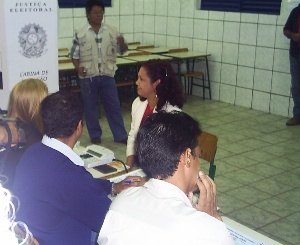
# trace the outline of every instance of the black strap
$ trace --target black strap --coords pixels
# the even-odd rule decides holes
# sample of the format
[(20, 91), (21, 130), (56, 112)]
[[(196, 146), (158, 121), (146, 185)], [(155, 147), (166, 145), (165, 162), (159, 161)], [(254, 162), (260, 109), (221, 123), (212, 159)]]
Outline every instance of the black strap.
[(5, 129), (6, 129), (8, 137), (8, 140), (6, 146), (9, 147), (11, 146), (12, 142), (12, 134), (10, 129), (8, 123), (0, 119), (0, 124), (2, 127), (3, 125)]
[(1, 119), (0, 120), (0, 126), (2, 126), (6, 129), (8, 138), (7, 143), (4, 145), (2, 146), (6, 149), (0, 154), (0, 176), (3, 171), (6, 161), (6, 159), (10, 150), (11, 150), (12, 139), (12, 135), (11, 131), (7, 122)]

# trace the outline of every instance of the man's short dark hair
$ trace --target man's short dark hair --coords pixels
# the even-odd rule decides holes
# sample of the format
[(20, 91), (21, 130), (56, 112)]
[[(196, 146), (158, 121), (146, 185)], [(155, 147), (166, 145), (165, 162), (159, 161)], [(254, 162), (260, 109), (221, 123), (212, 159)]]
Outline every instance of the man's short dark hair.
[(197, 139), (201, 132), (200, 126), (198, 122), (187, 114), (182, 112), (175, 111), (171, 112), (160, 111), (160, 112), (151, 114), (146, 119), (139, 130), (136, 141), (136, 152), (138, 163), (150, 178), (160, 177), (161, 179), (165, 179), (170, 176), (173, 176), (178, 167), (181, 154), (185, 152), (186, 149), (191, 148), (193, 157), (196, 157), (195, 153), (195, 149), (198, 145)]
[(48, 137), (53, 138), (67, 138), (71, 136), (77, 128), (79, 121), (83, 119), (83, 105), (81, 100), (76, 96), (70, 92), (60, 91), (47, 96), (42, 102), (41, 105), (41, 112), (44, 132)]
[(86, 13), (90, 13), (92, 9), (94, 6), (98, 6), (102, 8), (103, 10), (104, 11), (105, 11), (105, 7), (103, 2), (100, 0), (88, 0), (85, 7)]

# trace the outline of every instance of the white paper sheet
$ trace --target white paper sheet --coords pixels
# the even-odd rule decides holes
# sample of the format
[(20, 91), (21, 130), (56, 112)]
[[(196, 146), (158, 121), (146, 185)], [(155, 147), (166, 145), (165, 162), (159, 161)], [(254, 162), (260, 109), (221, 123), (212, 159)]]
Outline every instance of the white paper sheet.
[(228, 229), (231, 235), (232, 236), (235, 243), (235, 245), (266, 245), (262, 242), (260, 242), (242, 233), (227, 225), (227, 229)]

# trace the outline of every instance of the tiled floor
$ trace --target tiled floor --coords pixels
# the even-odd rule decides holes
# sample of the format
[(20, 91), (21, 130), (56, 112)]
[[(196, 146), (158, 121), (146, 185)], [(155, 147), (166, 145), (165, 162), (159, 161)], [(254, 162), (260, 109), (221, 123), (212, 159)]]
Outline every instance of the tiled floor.
[[(221, 214), (239, 222), (285, 245), (300, 245), (300, 239), (300, 146), (300, 126), (286, 127), (285, 123), (287, 118), (224, 103), (210, 100), (203, 101), (200, 97), (189, 96), (183, 110), (199, 120), (203, 129), (218, 136), (219, 140), (216, 161), (217, 168), (215, 180), (218, 192), (218, 204)], [(103, 110), (100, 122), (103, 128), (102, 145), (114, 151), (115, 157), (125, 161), (125, 145), (114, 143)], [(123, 103), (122, 107), (126, 129), (129, 130), (131, 121), (130, 104)], [(86, 131), (81, 140), (82, 145), (90, 144)], [(201, 166), (204, 171), (208, 173), (208, 164), (202, 161)]]

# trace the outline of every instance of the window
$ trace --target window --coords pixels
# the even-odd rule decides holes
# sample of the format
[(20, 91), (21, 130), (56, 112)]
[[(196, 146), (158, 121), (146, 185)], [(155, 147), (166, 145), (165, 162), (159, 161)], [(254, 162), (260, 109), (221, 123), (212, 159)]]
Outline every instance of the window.
[[(88, 0), (58, 0), (59, 9), (60, 8), (81, 8), (85, 7), (86, 1)], [(102, 0), (103, 4), (104, 2), (105, 7), (112, 6), (111, 4), (111, 0)]]
[(280, 15), (281, 0), (201, 0), (200, 5), (200, 9), (203, 10), (225, 11), (228, 12), (235, 12), (252, 13), (267, 14)]

